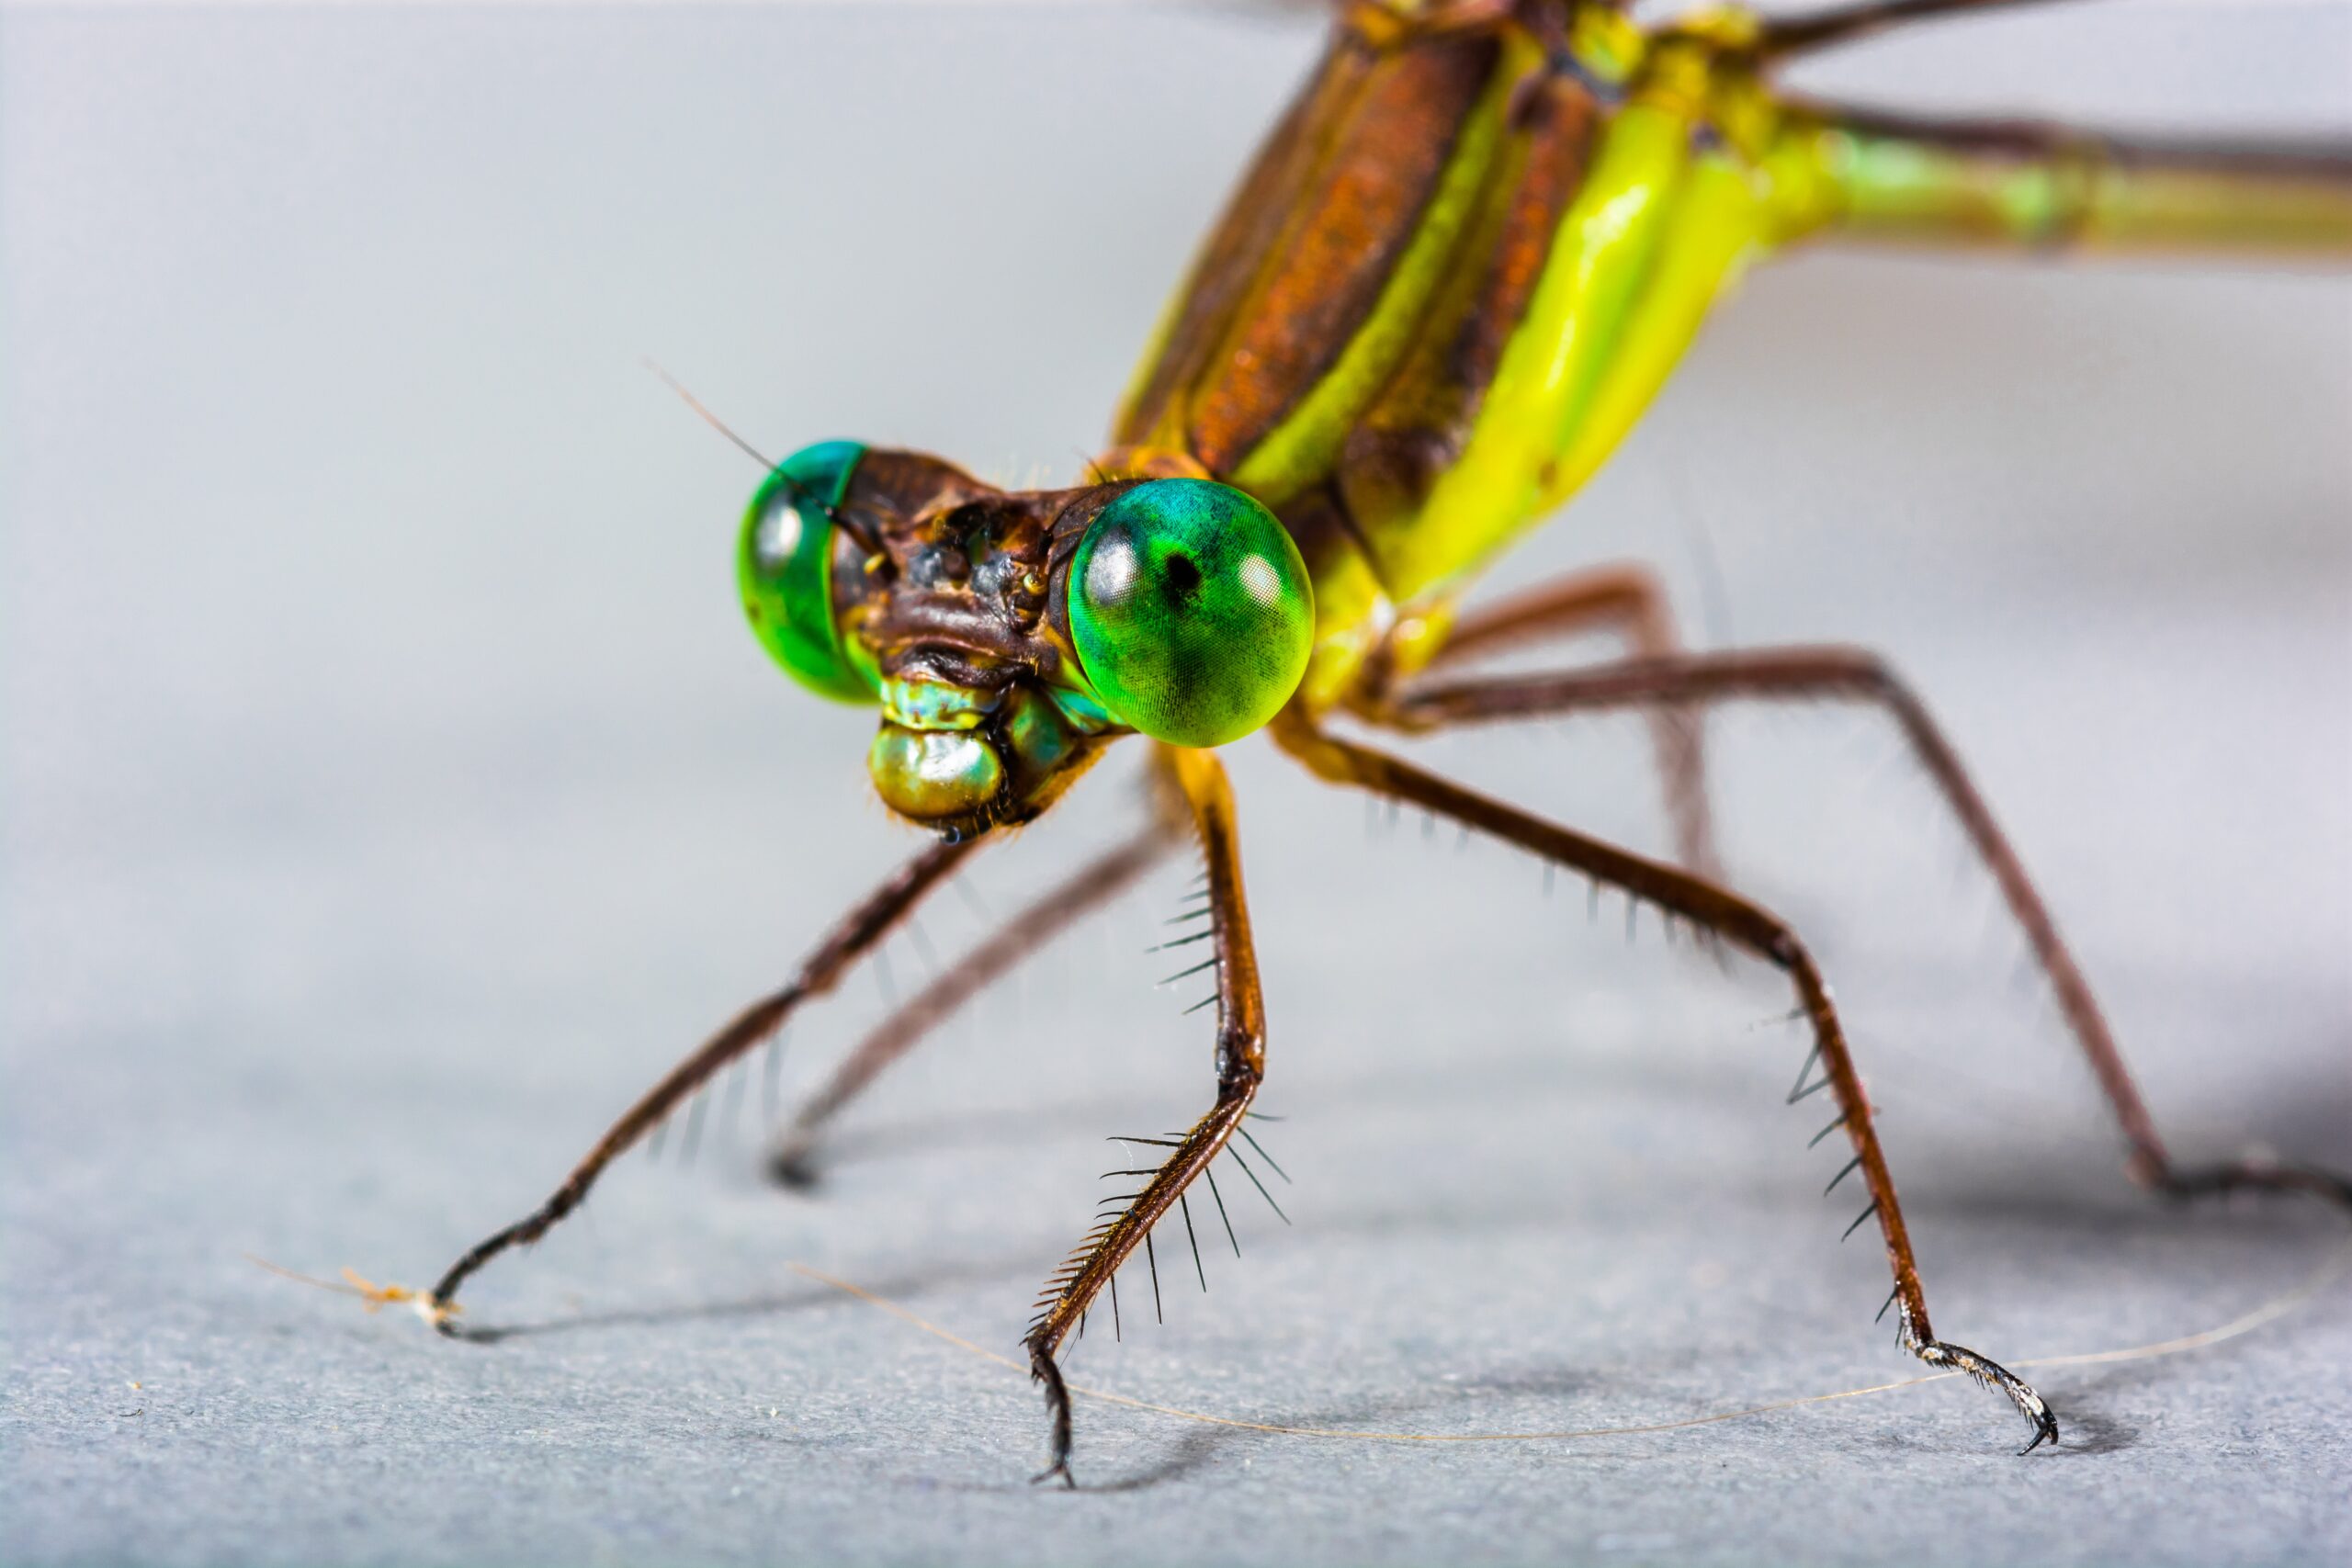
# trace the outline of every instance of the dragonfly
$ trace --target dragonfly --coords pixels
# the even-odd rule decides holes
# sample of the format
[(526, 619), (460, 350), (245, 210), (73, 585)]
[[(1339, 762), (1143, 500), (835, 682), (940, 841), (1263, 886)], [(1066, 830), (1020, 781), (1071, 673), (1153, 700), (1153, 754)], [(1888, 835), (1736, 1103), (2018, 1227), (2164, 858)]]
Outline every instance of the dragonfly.
[[(536, 1209), (466, 1250), (421, 1301), (435, 1326), (455, 1335), (458, 1289), (488, 1262), (563, 1221), (615, 1161), (839, 980), (985, 848), (1048, 811), (1118, 741), (1142, 737), (1150, 787), (1133, 831), (998, 928), (874, 1029), (791, 1119), (773, 1166), (802, 1178), (831, 1118), (960, 1005), (1189, 844), (1205, 869), (1170, 943), (1216, 985), (1212, 1092), (1190, 1129), (1153, 1141), (1124, 1193), (1047, 1278), (1023, 1347), (1047, 1408), (1047, 1479), (1074, 1485), (1072, 1411), (1059, 1355), (1124, 1265), (1205, 1188), (1221, 1214), (1220, 1159), (1258, 1183), (1250, 1121), (1270, 1059), (1234, 795), (1217, 750), (1257, 732), (1324, 783), (1430, 813), (1608, 888), (1782, 977), (1811, 1041), (1790, 1100), (1819, 1095), (1866, 1203), (1846, 1234), (1873, 1224), (1883, 1245), (1900, 1345), (1930, 1367), (1964, 1373), (2008, 1400), (2037, 1446), (2059, 1439), (2057, 1416), (2035, 1389), (1989, 1356), (1939, 1336), (1849, 1037), (1817, 956), (1792, 924), (1737, 889), (1713, 845), (1701, 721), (1719, 704), (1838, 700), (1889, 715), (1996, 885), (2110, 1106), (2133, 1180), (2161, 1195), (2301, 1190), (2352, 1209), (2352, 1180), (2290, 1162), (2176, 1163), (2051, 910), (1928, 705), (1883, 657), (1838, 645), (1685, 650), (1656, 576), (1635, 564), (1590, 568), (1471, 609), (1464, 596), (1510, 547), (1573, 497), (1638, 421), (1710, 315), (1751, 266), (1790, 252), (1849, 243), (2055, 255), (2182, 252), (2340, 264), (2352, 259), (2352, 146), (2134, 139), (2060, 124), (1905, 117), (1796, 95), (1778, 80), (1789, 62), (1939, 17), (2048, 0), (1874, 0), (1783, 17), (1721, 8), (1645, 25), (1618, 0), (1348, 0), (1318, 63), (1250, 166), (1156, 329), (1082, 483), (1007, 490), (932, 455), (833, 439), (770, 463), (738, 531), (736, 574), (751, 631), (784, 672), (819, 696), (880, 710), (866, 764), (880, 800), (930, 840), (833, 926), (783, 986), (741, 1010), (633, 1103)], [(1446, 778), (1368, 739), (1611, 711), (1646, 715), (1673, 836), (1671, 858), (1642, 854)], [(1495, 656), (1599, 633), (1618, 638), (1623, 657), (1533, 674), (1478, 672)]]

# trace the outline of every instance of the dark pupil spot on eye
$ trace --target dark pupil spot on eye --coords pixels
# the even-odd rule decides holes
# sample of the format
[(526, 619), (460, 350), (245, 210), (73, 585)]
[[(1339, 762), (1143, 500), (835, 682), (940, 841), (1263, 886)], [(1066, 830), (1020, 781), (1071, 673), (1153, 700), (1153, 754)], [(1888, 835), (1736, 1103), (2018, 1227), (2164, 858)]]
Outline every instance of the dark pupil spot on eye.
[(1203, 575), (1191, 557), (1182, 554), (1171, 554), (1163, 564), (1162, 581), (1165, 593), (1170, 601), (1180, 606), (1190, 601), (1199, 590)]

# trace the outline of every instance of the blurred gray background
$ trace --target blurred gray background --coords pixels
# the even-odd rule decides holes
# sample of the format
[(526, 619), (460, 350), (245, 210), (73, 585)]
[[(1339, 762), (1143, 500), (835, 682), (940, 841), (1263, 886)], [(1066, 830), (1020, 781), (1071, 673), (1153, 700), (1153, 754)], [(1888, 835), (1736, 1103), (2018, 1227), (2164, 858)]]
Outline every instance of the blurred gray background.
[[(731, 601), (733, 522), (758, 475), (640, 367), (650, 355), (770, 452), (835, 434), (932, 448), (1012, 481), (1070, 475), (1224, 187), (1317, 48), (1317, 19), (1292, 8), (1046, 6), (7, 11), (0, 19), (0, 337), (6, 527), (0, 547), (5, 1470), (0, 1551), (9, 1562), (1802, 1561), (2340, 1562), (2352, 1556), (2352, 1291), (2199, 1354), (2042, 1373), (2068, 1441), (2028, 1461), (2000, 1402), (1952, 1382), (1668, 1435), (1472, 1447), (1284, 1438), (1081, 1404), (1077, 1496), (1032, 1491), (1044, 1423), (1026, 1382), (790, 1272), (803, 1259), (1002, 1349), (1100, 1193), (1109, 1135), (1177, 1126), (1206, 1102), (1209, 1025), (1145, 953), (1187, 873), (1175, 869), (986, 998), (852, 1114), (820, 1195), (779, 1195), (756, 1177), (761, 1085), (712, 1105), (695, 1163), (627, 1161), (579, 1221), (471, 1289), (476, 1321), (529, 1331), (478, 1347), (263, 1275), (239, 1256), (424, 1284), (460, 1247), (535, 1202), (615, 1112), (913, 847), (864, 784), (868, 715), (806, 699), (763, 662)], [(2352, 298), (2340, 276), (1815, 256), (1756, 276), (1616, 463), (1494, 583), (1630, 555), (1658, 564), (1701, 642), (1849, 639), (1889, 649), (1944, 716), (2075, 939), (2177, 1150), (2352, 1161)], [(1643, 1424), (1909, 1375), (1883, 1326), (1878, 1247), (1836, 1238), (1860, 1200), (1819, 1198), (1840, 1158), (1781, 1097), (1804, 1050), (1766, 972), (1719, 973), (1497, 847), (1375, 822), (1251, 742), (1233, 749), (1269, 1000), (1285, 1228), (1246, 1189), (1201, 1297), (1175, 1238), (1159, 1327), (1140, 1270), (1125, 1280), (1125, 1343), (1090, 1337), (1073, 1375), (1144, 1398), (1271, 1422), (1442, 1433)], [(2213, 1327), (2304, 1279), (2344, 1227), (2293, 1202), (2166, 1211), (2129, 1190), (2102, 1111), (1986, 882), (1883, 724), (1832, 709), (1728, 714), (1713, 725), (1716, 802), (1739, 879), (1811, 933), (1848, 1005), (1942, 1333), (2005, 1359), (2130, 1346)], [(1820, 62), (1803, 81), (1918, 107), (2025, 108), (2152, 127), (2352, 130), (2352, 10), (2151, 3), (1939, 27)], [(1663, 840), (1639, 723), (1614, 720), (1422, 744), (1429, 761), (1637, 846)], [(1135, 761), (1121, 758), (888, 951), (899, 992), (1122, 820)], [(883, 1004), (865, 974), (791, 1034), (784, 1085), (804, 1089)]]

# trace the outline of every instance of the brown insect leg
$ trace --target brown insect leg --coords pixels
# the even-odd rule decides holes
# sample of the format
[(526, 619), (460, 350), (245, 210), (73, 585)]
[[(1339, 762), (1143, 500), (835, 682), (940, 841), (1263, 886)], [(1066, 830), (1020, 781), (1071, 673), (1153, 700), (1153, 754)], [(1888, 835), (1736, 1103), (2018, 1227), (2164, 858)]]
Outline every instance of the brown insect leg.
[(1240, 868), (1233, 801), (1223, 766), (1210, 751), (1162, 747), (1159, 752), (1189, 805), (1206, 863), (1217, 972), (1216, 1095), (1213, 1106), (1173, 1147), (1128, 1205), (1089, 1233), (1063, 1267), (1049, 1278), (1025, 1340), (1034, 1378), (1045, 1387), (1051, 1421), (1050, 1464), (1036, 1479), (1058, 1478), (1074, 1486), (1069, 1464), (1071, 1450), (1071, 1404), (1054, 1354), (1119, 1268), (1234, 1136), (1262, 1080), (1265, 1062), (1265, 1021)]
[(773, 1033), (802, 1000), (828, 992), (852, 963), (886, 935), (923, 897), (978, 846), (979, 839), (933, 844), (914, 857), (846, 915), (820, 943), (787, 985), (747, 1008), (676, 1066), (618, 1119), (551, 1194), (529, 1215), (487, 1236), (461, 1256), (441, 1277), (423, 1303), (444, 1334), (457, 1334), (449, 1311), (458, 1286), (493, 1258), (514, 1246), (533, 1243), (578, 1206), (607, 1165), (658, 1124), (729, 1063)]
[[(1602, 630), (1617, 633), (1635, 658), (1666, 659), (1682, 651), (1664, 587), (1653, 571), (1639, 563), (1619, 563), (1579, 571), (1472, 612), (1455, 624), (1424, 669), (1454, 667), (1517, 647)], [(1704, 764), (1702, 716), (1697, 708), (1661, 705), (1650, 711), (1653, 741), (1679, 863), (1712, 881), (1724, 874), (1713, 842)], [(1385, 668), (1376, 666), (1369, 691), (1351, 706), (1370, 722), (1383, 723), (1396, 684)]]
[(1683, 918), (1763, 960), (1786, 974), (1813, 1028), (1815, 1053), (1835, 1098), (1854, 1157), (1848, 1169), (1859, 1171), (1869, 1192), (1893, 1275), (1903, 1344), (1924, 1362), (1961, 1371), (2006, 1394), (2034, 1430), (2027, 1450), (2058, 1438), (2057, 1424), (2039, 1393), (2011, 1372), (1971, 1349), (1935, 1339), (1897, 1196), (1827, 984), (1796, 933), (1777, 917), (1724, 887), (1495, 801), (1379, 751), (1338, 739), (1319, 730), (1311, 719), (1293, 709), (1277, 717), (1271, 730), (1279, 744), (1325, 780), (1398, 798), (1485, 831)]
[(1393, 695), (1384, 714), (1389, 722), (1409, 730), (1637, 705), (1732, 700), (1854, 700), (1873, 703), (1893, 716), (1990, 871), (2058, 998), (2062, 1011), (2108, 1098), (2131, 1151), (2127, 1168), (2135, 1182), (2179, 1197), (2249, 1188), (2307, 1190), (2352, 1209), (2352, 1181), (2309, 1168), (2240, 1163), (2188, 1172), (2174, 1166), (2087, 983), (2041, 897), (1953, 749), (1920, 700), (1878, 655), (1856, 648), (1798, 648), (1687, 655), (1529, 678), (1419, 683)]
[(985, 987), (1125, 890), (1175, 847), (1177, 823), (1158, 818), (1131, 839), (1111, 849), (1003, 923), (1001, 928), (876, 1026), (841, 1063), (826, 1084), (801, 1105), (769, 1154), (768, 1168), (775, 1179), (792, 1187), (812, 1186), (816, 1174), (812, 1153), (820, 1129), (884, 1070)]

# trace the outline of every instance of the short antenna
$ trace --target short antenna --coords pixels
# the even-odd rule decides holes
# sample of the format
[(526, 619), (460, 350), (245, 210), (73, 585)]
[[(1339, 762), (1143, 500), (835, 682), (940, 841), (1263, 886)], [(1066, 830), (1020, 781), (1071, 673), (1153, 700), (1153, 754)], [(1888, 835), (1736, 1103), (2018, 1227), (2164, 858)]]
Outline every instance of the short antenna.
[(700, 418), (729, 441), (761, 465), (762, 468), (772, 470), (776, 465), (716, 415), (679, 381), (657, 362), (646, 355), (640, 362), (682, 400)]

